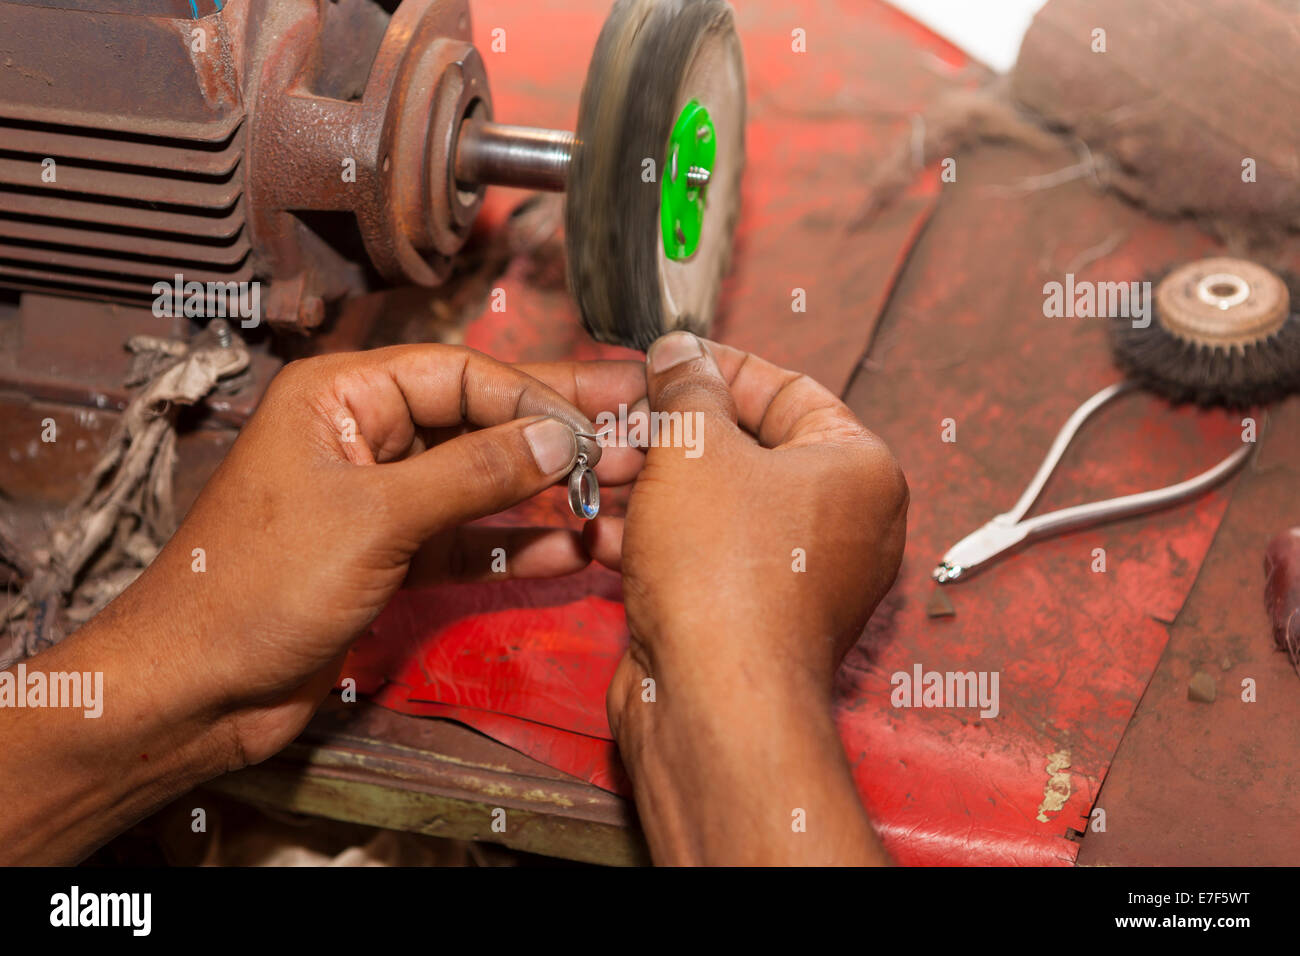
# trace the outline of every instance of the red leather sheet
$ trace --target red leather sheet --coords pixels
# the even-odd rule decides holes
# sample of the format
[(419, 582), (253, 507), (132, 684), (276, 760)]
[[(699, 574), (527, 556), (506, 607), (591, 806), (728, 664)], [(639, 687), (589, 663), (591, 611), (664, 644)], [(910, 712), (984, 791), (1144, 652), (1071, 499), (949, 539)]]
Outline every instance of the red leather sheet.
[[(750, 78), (749, 160), (734, 272), (726, 287), (717, 336), (848, 391), (849, 404), (894, 447), (908, 475), (913, 498), (905, 568), (838, 678), (836, 715), (859, 789), (891, 853), (902, 863), (1069, 863), (1115, 747), (1165, 644), (1165, 627), (1185, 597), (1225, 506), (1222, 492), (1164, 515), (1042, 543), (950, 591), (957, 617), (928, 619), (929, 569), (948, 545), (1014, 501), (1073, 406), (1113, 378), (1098, 329), (1066, 328), (1040, 321), (1043, 232), (1066, 220), (1068, 252), (1102, 245), (1111, 224), (1062, 219), (1060, 205), (1027, 202), (990, 204), (918, 238), (935, 205), (938, 182), (931, 169), (908, 195), (861, 232), (850, 232), (869, 170), (910, 130), (909, 116), (956, 83), (963, 56), (884, 4), (742, 3), (739, 18)], [(611, 790), (628, 792), (605, 718), (604, 691), (627, 639), (617, 575), (595, 568), (563, 581), (486, 584), (399, 593), (351, 655), (345, 672), (389, 708), (459, 720), (542, 761)], [(509, 55), (487, 55), (498, 118), (509, 123), (572, 124), (583, 65), (605, 11), (600, 0), (553, 6), (521, 2), (477, 5), (475, 31), (507, 28)], [(1070, 455), (1042, 505), (1050, 508), (1181, 479), (1207, 466), (1233, 437), (1225, 420), (1166, 412), (1142, 398), (1087, 435), (1091, 452)], [(502, 279), (510, 309), (481, 316), (467, 331), (467, 342), (507, 361), (628, 354), (589, 343), (562, 288), (534, 284), (520, 266)], [(1001, 701), (997, 719), (981, 720), (972, 711), (892, 708), (890, 675), (919, 664), (926, 670), (999, 672)], [(1188, 243), (1158, 230), (1120, 245), (1106, 261), (1105, 278), (1138, 277), (1154, 259), (1184, 255)], [(905, 326), (881, 329), (872, 352), (875, 369), (850, 383), (893, 291)], [(513, 521), (569, 521), (559, 491), (516, 511)], [(497, 222), (518, 196), (492, 195), (484, 214)], [(1111, 554), (1108, 574), (1088, 572), (1094, 543)], [(960, 419), (958, 443), (939, 442), (940, 420)], [(810, 53), (790, 53), (790, 30), (805, 29)], [(809, 313), (789, 312), (794, 287), (808, 290)], [(914, 255), (902, 287), (894, 286), (909, 252)], [(989, 270), (1000, 271), (990, 300)]]

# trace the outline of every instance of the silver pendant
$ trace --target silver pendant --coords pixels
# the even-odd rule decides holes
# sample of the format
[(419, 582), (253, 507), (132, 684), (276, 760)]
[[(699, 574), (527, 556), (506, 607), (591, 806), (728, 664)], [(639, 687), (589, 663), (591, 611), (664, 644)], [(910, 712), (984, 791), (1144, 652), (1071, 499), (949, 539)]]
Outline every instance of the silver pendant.
[(595, 471), (588, 467), (588, 459), (586, 453), (580, 453), (568, 481), (568, 497), (570, 506), (575, 516), (588, 520), (595, 518), (599, 512), (600, 502), (600, 490)]

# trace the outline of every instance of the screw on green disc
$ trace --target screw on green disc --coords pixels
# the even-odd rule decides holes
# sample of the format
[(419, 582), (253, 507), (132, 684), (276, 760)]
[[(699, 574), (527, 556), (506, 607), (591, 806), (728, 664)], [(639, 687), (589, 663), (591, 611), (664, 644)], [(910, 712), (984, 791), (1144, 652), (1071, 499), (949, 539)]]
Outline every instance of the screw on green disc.
[(687, 259), (695, 253), (700, 240), (708, 178), (712, 175), (717, 145), (714, 127), (707, 109), (692, 99), (683, 109), (672, 129), (662, 177), (660, 210), (665, 254), (671, 260)]

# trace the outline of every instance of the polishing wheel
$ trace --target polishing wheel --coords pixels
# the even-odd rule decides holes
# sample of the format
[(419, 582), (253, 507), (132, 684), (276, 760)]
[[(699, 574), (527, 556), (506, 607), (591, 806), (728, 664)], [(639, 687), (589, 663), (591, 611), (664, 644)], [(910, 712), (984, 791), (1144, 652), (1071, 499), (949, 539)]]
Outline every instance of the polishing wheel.
[(565, 225), (569, 283), (587, 330), (599, 341), (645, 349), (660, 335), (678, 328), (704, 333), (711, 323), (720, 286), (729, 264), (744, 162), (745, 88), (743, 57), (730, 6), (722, 0), (617, 0), (599, 36), (581, 96), (577, 134), (497, 124), (472, 114), (461, 126), (455, 153), (455, 179), (468, 192), (488, 183), (567, 192)]
[(1300, 387), (1300, 285), (1293, 277), (1282, 276), (1253, 261), (1228, 257), (1215, 257), (1187, 263), (1168, 272), (1155, 284), (1154, 321), (1145, 327), (1124, 318), (1111, 322), (1111, 348), (1118, 367), (1145, 387), (1176, 402), (1191, 401), (1201, 405), (1240, 408), (1271, 402)]

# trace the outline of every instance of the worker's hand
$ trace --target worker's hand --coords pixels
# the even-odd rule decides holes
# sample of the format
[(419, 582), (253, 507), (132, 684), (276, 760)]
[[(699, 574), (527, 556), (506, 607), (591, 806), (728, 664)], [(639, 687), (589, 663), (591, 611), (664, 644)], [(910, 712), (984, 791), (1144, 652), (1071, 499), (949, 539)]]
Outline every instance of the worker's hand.
[[(589, 363), (531, 367), (539, 378), (465, 348), (424, 345), (321, 357), (291, 364), (276, 377), (256, 412), (166, 548), (109, 612), (117, 616), (160, 615), (186, 622), (188, 628), (167, 651), (194, 683), (189, 692), (219, 704), (236, 765), (266, 758), (292, 739), (336, 680), (343, 655), (354, 638), (373, 620), (405, 579), (419, 584), (490, 576), (493, 549), (505, 548), (509, 577), (548, 577), (580, 570), (589, 560), (576, 531), (461, 526), (519, 503), (562, 479), (576, 461), (575, 431), (594, 432), (588, 415), (645, 395), (641, 363)], [(638, 452), (609, 448), (596, 468), (605, 485), (629, 480), (640, 461)]]
[[(833, 673), (895, 578), (903, 550), (908, 491), (893, 454), (838, 399), (812, 380), (733, 349), (675, 332), (652, 345), (647, 365), (649, 411), (673, 416), (660, 419), (660, 447), (651, 447), (631, 494), (626, 519), (599, 518), (585, 529), (593, 556), (622, 570), (631, 644), (608, 690), (609, 719), (634, 783), (641, 818), (656, 861), (680, 863), (879, 863), (885, 858), (862, 811), (829, 709)], [(694, 449), (662, 445), (665, 422), (695, 417)]]
[(626, 519), (600, 518), (587, 527), (590, 550), (600, 561), (621, 568), (632, 643), (627, 662), (609, 698), (615, 720), (624, 708), (623, 691), (639, 698), (640, 678), (668, 673), (708, 681), (711, 674), (765, 671), (829, 693), (832, 674), (895, 578), (903, 550), (908, 491), (894, 455), (835, 397), (811, 379), (731, 348), (676, 332), (655, 342), (646, 361), (650, 411), (696, 416), (699, 448), (651, 447), (632, 493)]

